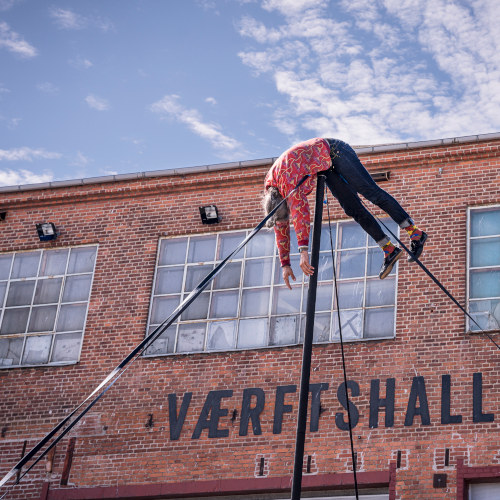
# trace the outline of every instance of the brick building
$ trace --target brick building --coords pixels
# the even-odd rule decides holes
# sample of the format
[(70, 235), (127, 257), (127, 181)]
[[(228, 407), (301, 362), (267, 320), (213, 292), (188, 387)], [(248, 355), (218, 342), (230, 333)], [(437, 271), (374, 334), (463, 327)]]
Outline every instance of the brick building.
[[(0, 213), (0, 471), (3, 476), (29, 449), (93, 391), (106, 375), (179, 304), (183, 297), (261, 220), (260, 198), (264, 176), (274, 159), (44, 184), (1, 188)], [(293, 462), (307, 282), (299, 275), (292, 291), (283, 288), (272, 233), (262, 230), (171, 327), (136, 360), (91, 412), (6, 497), (18, 499), (67, 499), (288, 498)], [(377, 277), (382, 253), (353, 222), (348, 220), (330, 195), (330, 207), (345, 346), (360, 491), (368, 499), (500, 499), (499, 351), (415, 265), (400, 259), (397, 271), (382, 282)], [(454, 139), (358, 148), (361, 160), (430, 235), (422, 261), (498, 342), (500, 313), (500, 133)], [(311, 378), (310, 416), (304, 456), (303, 498), (353, 498), (352, 466), (342, 387), (342, 372), (327, 223), (323, 227)], [(211, 225), (201, 224), (199, 207), (216, 204), (222, 221)], [(53, 221), (59, 234), (55, 240), (40, 241), (34, 224)]]

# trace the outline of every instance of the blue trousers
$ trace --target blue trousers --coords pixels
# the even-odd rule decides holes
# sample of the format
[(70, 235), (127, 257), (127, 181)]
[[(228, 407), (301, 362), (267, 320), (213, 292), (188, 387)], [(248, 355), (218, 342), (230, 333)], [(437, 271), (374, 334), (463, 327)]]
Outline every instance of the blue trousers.
[(332, 168), (324, 172), (326, 183), (333, 195), (339, 202), (346, 214), (351, 217), (381, 246), (386, 243), (389, 239), (373, 216), (365, 207), (359, 197), (358, 193), (383, 210), (401, 227), (406, 227), (412, 223), (411, 219), (395, 198), (379, 187), (362, 164), (357, 155), (350, 145), (342, 141), (334, 139), (328, 139), (332, 160)]

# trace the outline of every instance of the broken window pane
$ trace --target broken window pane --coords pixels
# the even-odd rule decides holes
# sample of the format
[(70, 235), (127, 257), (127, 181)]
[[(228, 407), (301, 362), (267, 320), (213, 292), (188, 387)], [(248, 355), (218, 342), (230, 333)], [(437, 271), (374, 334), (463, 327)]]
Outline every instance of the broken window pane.
[[(363, 321), (362, 323), (363, 314), (363, 310), (354, 310), (342, 311), (341, 309), (340, 315), (341, 319), (343, 340), (353, 340), (362, 338), (362, 332)], [(332, 331), (333, 329), (333, 337), (336, 341), (340, 339), (340, 334), (338, 324), (338, 314), (333, 314), (332, 322), (333, 324)]]
[(194, 352), (203, 351), (204, 347), (206, 324), (204, 323), (197, 323), (195, 324), (189, 324), (179, 325), (177, 352)]
[(354, 282), (348, 282), (338, 283), (338, 292), (339, 304), (341, 309), (345, 309), (358, 308), (363, 306), (364, 281), (356, 281)]
[(275, 317), (271, 318), (269, 345), (291, 345), (297, 343), (298, 323), (298, 316), (284, 316), (280, 317)]
[(339, 278), (342, 279), (350, 278), (363, 277), (365, 273), (365, 250), (352, 250), (350, 251), (343, 251), (339, 253), (340, 257), (340, 269)]
[(227, 350), (235, 348), (236, 326), (236, 321), (220, 321), (209, 323), (207, 350)]
[(60, 332), (67, 331), (79, 331), (83, 330), (84, 326), (87, 304), (66, 304), (61, 306), (57, 323), (57, 327), (56, 331)]
[(57, 310), (57, 305), (52, 305), (50, 306), (45, 306), (33, 307), (31, 313), (28, 330), (28, 332), (48, 332), (53, 331), (54, 327)]
[(157, 271), (154, 294), (163, 294), (180, 293), (182, 290), (182, 285), (184, 272), (184, 268), (181, 266), (176, 267), (159, 268)]
[(19, 278), (36, 277), (38, 270), (41, 252), (37, 251), (38, 252), (27, 252), (19, 253), (15, 254), (11, 277), (12, 278)]
[(51, 358), (51, 362), (69, 362), (78, 360), (82, 338), (82, 334), (80, 332), (76, 333), (62, 334), (54, 336), (54, 344)]
[(204, 293), (200, 294), (187, 308), (181, 315), (181, 321), (200, 319), (206, 319), (208, 314), (208, 310), (210, 297), (210, 293)]
[[(207, 276), (213, 269), (213, 265), (212, 264), (208, 265), (195, 265), (187, 267), (186, 276), (185, 291), (189, 292), (195, 289)], [(210, 283), (207, 288), (210, 289)]]
[[(469, 304), (471, 317), (479, 324), (482, 330), (500, 330), (500, 299), (489, 299), (491, 300), (471, 301)], [(472, 321), (469, 321), (469, 327), (470, 331), (478, 331), (479, 327)]]
[(97, 248), (94, 246), (90, 247), (82, 247), (72, 248), (71, 251), (68, 266), (67, 274), (85, 273), (93, 271), (96, 257), (96, 252)]
[(180, 296), (172, 296), (168, 297), (154, 297), (151, 314), (151, 324), (159, 324), (166, 320), (179, 305), (180, 301)]
[(6, 280), (9, 278), (11, 269), (12, 259), (12, 254), (3, 254), (1, 255), (0, 256), (0, 279), (2, 280)]
[(57, 250), (47, 250), (43, 252), (39, 275), (40, 276), (49, 276), (60, 275), (65, 274), (68, 255), (69, 253), (68, 249), (59, 249)]
[(500, 297), (500, 271), (494, 270), (485, 270), (483, 271), (471, 271), (470, 278), (470, 298), (487, 298)]
[[(160, 355), (162, 354), (173, 353), (175, 348), (175, 343), (176, 333), (177, 327), (174, 325), (169, 327), (146, 349), (145, 354), (153, 356), (154, 355)], [(151, 334), (155, 329), (154, 327), (150, 327), (149, 334)]]
[(33, 280), (26, 281), (21, 281), (11, 282), (8, 292), (6, 306), (16, 306), (27, 305), (31, 304), (34, 290), (36, 282)]
[(23, 338), (9, 338), (7, 339), (0, 339), (0, 366), (15, 366), (20, 364), (20, 358), (22, 350), (23, 344)]
[(269, 298), (270, 292), (269, 288), (262, 288), (260, 289), (251, 289), (243, 290), (242, 299), (241, 314), (240, 312), (241, 317), (258, 316), (267, 315), (269, 310)]
[(221, 318), (236, 317), (237, 315), (238, 307), (239, 291), (229, 291), (227, 292), (217, 292), (213, 293), (212, 297), (210, 317), (213, 318)]
[(471, 240), (471, 258), (470, 263), (471, 267), (500, 266), (500, 237), (495, 238), (486, 238)]
[(16, 334), (25, 333), (27, 325), (30, 308), (26, 307), (27, 308), (21, 308), (5, 309), (3, 317), (2, 324), (0, 330), (0, 334)]
[(186, 260), (186, 253), (188, 238), (176, 238), (172, 239), (162, 240), (161, 242), (159, 260), (159, 265), (171, 265), (180, 264), (184, 265)]
[(254, 236), (247, 245), (246, 255), (247, 259), (249, 257), (272, 256), (274, 251), (275, 242), (275, 238), (274, 231), (268, 231), (262, 230)]
[(386, 279), (382, 280), (376, 279), (378, 280), (368, 280), (366, 284), (367, 288), (366, 293), (366, 307), (374, 306), (393, 305), (395, 302), (395, 279)]
[(263, 258), (265, 259), (247, 260), (245, 266), (243, 287), (262, 286), (271, 285), (273, 262), (272, 258)]
[(28, 364), (33, 365), (44, 364), (48, 362), (52, 338), (51, 334), (44, 336), (35, 336), (27, 337), (22, 362), (22, 364)]
[(365, 312), (365, 327), (364, 334), (365, 338), (390, 337), (393, 337), (394, 333), (394, 307), (387, 308), (367, 309)]
[(201, 262), (214, 261), (215, 257), (216, 237), (212, 235), (207, 236), (203, 236), (191, 237), (189, 245), (188, 260), (189, 263), (196, 263)]
[(63, 295), (62, 302), (67, 302), (88, 301), (90, 293), (92, 274), (85, 275), (71, 276), (66, 277)]
[(241, 272), (242, 262), (231, 262), (226, 265), (214, 279), (214, 289), (239, 288), (240, 284), (241, 276)]
[[(246, 232), (240, 232), (236, 233), (219, 234), (219, 249), (217, 255), (218, 260), (222, 260), (232, 253), (237, 247), (246, 237)], [(235, 259), (242, 258), (244, 253), (244, 247), (240, 251), (231, 258)]]
[(343, 223), (340, 227), (341, 238), (340, 241), (342, 249), (364, 247), (366, 244), (366, 232), (362, 229), (360, 225), (356, 223)]
[(274, 287), (273, 297), (272, 314), (298, 313), (300, 311), (301, 291), (301, 287), (294, 286), (291, 291), (286, 287)]
[(471, 210), (471, 237), (481, 236), (500, 235), (500, 210), (496, 209), (491, 210)]
[(237, 347), (242, 349), (255, 347), (266, 346), (267, 344), (268, 318), (259, 318), (257, 319), (244, 319), (240, 320), (239, 325)]
[(50, 278), (38, 280), (34, 297), (33, 304), (43, 304), (56, 303), (59, 301), (62, 282), (62, 278)]

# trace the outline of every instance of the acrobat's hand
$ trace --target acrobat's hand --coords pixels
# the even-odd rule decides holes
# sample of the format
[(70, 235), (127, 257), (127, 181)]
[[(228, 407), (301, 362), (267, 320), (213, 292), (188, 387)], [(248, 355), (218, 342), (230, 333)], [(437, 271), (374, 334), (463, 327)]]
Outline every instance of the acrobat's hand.
[(282, 268), (283, 278), (286, 285), (290, 290), (292, 289), (289, 280), (290, 276), (294, 282), (296, 279), (292, 269), (290, 266), (285, 266)]
[(311, 266), (309, 262), (309, 257), (308, 252), (305, 250), (300, 252), (300, 267), (304, 273), (305, 275), (310, 276), (314, 273), (314, 267)]

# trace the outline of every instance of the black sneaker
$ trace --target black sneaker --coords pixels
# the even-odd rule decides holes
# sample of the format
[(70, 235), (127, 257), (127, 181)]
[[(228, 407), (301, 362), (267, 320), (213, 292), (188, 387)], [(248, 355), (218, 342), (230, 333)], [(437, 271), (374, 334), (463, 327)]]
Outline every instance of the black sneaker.
[(390, 253), (386, 258), (385, 256), (384, 262), (380, 271), (379, 276), (380, 279), (384, 279), (391, 271), (397, 260), (402, 257), (403, 253), (402, 249), (396, 247), (394, 251)]
[(408, 256), (408, 262), (413, 262), (416, 260), (415, 259), (419, 258), (422, 253), (424, 245), (428, 237), (427, 233), (423, 232), (419, 240), (412, 240), (410, 245), (411, 255)]

